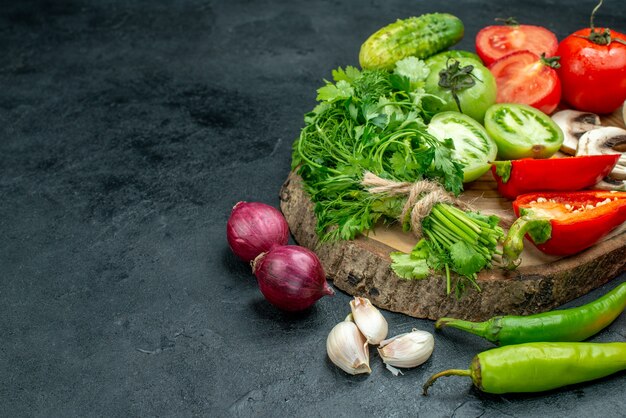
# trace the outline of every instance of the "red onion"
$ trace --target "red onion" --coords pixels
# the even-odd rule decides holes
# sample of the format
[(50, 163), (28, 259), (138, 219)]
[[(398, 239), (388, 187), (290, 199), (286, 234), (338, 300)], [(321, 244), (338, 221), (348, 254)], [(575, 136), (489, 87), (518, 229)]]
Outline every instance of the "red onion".
[(289, 230), (287, 222), (279, 210), (266, 204), (258, 202), (242, 202), (237, 203), (233, 208), (227, 223), (227, 239), (230, 247), (235, 254), (248, 263), (253, 260), (260, 254), (269, 251), (272, 247), (287, 244), (289, 236)]
[(321, 264), (315, 253), (301, 246), (289, 245), (289, 246), (276, 246), (266, 253), (260, 255), (254, 260), (253, 271), (256, 276), (261, 291), (269, 302), (280, 309), (287, 311), (301, 311), (311, 306), (320, 298), (325, 295), (333, 295), (334, 291), (327, 283), (325, 273)]

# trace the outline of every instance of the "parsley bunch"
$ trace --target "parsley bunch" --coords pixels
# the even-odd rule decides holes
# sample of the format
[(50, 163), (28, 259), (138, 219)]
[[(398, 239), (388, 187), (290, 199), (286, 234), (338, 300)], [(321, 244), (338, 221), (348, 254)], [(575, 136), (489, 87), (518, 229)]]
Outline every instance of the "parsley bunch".
[[(412, 57), (397, 62), (394, 73), (378, 70), (359, 70), (353, 67), (341, 68), (332, 71), (333, 82), (329, 81), (317, 91), (318, 106), (305, 115), (305, 125), (293, 147), (292, 166), (303, 178), (305, 188), (314, 203), (317, 220), (317, 232), (322, 240), (351, 239), (373, 228), (378, 221), (393, 222), (399, 217), (406, 198), (369, 193), (361, 184), (364, 172), (369, 171), (384, 179), (413, 182), (423, 179), (435, 180), (456, 196), (462, 191), (463, 166), (452, 157), (453, 143), (451, 139), (439, 140), (427, 132), (426, 125), (442, 99), (424, 92), (423, 84), (430, 71), (423, 61)], [(433, 268), (442, 269), (451, 265), (453, 270), (464, 275), (463, 269), (451, 262), (450, 249), (443, 246), (440, 252), (433, 245), (430, 253), (440, 262), (428, 264)], [(421, 278), (421, 275), (400, 274), (404, 277)], [(422, 223), (426, 228), (429, 224), (429, 216)], [(403, 226), (406, 231), (411, 228), (406, 221)], [(467, 278), (476, 276), (473, 271)]]
[(419, 241), (410, 254), (398, 252), (391, 253), (392, 263), (392, 269), (401, 277), (412, 279), (421, 279), (429, 276), (431, 268), (435, 270), (445, 270), (447, 294), (451, 293), (451, 283), (450, 268), (467, 280), (457, 280), (455, 288), (457, 297), (461, 294), (465, 286), (466, 281), (472, 284), (476, 289), (481, 290), (476, 281), (478, 271), (491, 266), (493, 257), (503, 253), (496, 247), (504, 236), (503, 229), (498, 226), (499, 218), (495, 216), (487, 216), (472, 212), (464, 212), (457, 208), (446, 204), (438, 204), (433, 209), (430, 215), (421, 223), (426, 238)]
[(320, 103), (309, 113), (305, 115), (305, 126), (294, 146), (292, 166), (302, 176), (306, 189), (316, 204), (315, 211), (318, 221), (317, 231), (323, 239), (350, 239), (372, 228), (379, 219), (396, 219), (400, 213), (404, 198), (370, 195), (360, 184), (364, 172), (369, 171), (385, 179), (413, 182), (425, 178), (437, 180), (455, 195), (462, 190), (463, 166), (452, 158), (452, 140), (441, 141), (427, 133), (424, 119), (430, 117), (428, 110), (440, 100), (427, 94), (419, 87), (429, 72), (421, 60), (414, 58), (399, 65), (397, 73), (375, 70), (357, 70), (354, 66), (332, 71), (334, 83), (327, 81), (325, 86), (319, 89), (317, 99)]

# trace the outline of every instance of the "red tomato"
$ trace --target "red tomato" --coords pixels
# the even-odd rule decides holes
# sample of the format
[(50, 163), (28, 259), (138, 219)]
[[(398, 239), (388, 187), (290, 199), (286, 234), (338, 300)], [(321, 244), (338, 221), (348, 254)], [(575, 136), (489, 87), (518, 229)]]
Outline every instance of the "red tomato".
[(542, 60), (540, 56), (528, 51), (519, 51), (505, 56), (496, 61), (488, 67), (496, 79), (497, 89), (497, 103), (511, 103), (526, 104), (536, 108), (547, 114), (553, 113), (560, 101), (561, 95), (561, 84), (555, 70)]
[(476, 34), (476, 51), (487, 67), (496, 60), (513, 52), (524, 50), (528, 50), (538, 55), (545, 53), (547, 57), (554, 56), (557, 49), (558, 43), (556, 35), (547, 29), (539, 26), (527, 25), (509, 25), (504, 26), (489, 26), (482, 29)]
[[(614, 40), (621, 39), (626, 41), (626, 35), (611, 30), (612, 43), (605, 45), (599, 45), (583, 37), (589, 36), (590, 29), (586, 28), (573, 33), (561, 41), (556, 54), (561, 57), (560, 61), (561, 67), (557, 71), (562, 83), (563, 93), (563, 99), (574, 108), (584, 111), (599, 113), (610, 113), (619, 107), (626, 99), (626, 45)], [(605, 30), (596, 28), (600, 32)]]

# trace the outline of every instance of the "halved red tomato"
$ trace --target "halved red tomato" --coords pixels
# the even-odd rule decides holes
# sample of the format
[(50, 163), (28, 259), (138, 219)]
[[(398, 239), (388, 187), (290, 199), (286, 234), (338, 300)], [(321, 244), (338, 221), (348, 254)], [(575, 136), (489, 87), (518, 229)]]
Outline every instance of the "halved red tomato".
[(528, 51), (518, 51), (510, 54), (497, 60), (488, 67), (496, 79), (497, 89), (497, 103), (512, 103), (525, 104), (538, 109), (547, 114), (553, 113), (560, 101), (561, 95), (561, 83), (555, 70), (552, 66), (556, 63), (556, 59), (544, 58)]
[(538, 55), (544, 54), (549, 57), (555, 55), (558, 45), (558, 41), (556, 35), (547, 29), (539, 26), (515, 24), (508, 25), (497, 25), (485, 27), (478, 32), (476, 36), (476, 51), (480, 57), (487, 66), (502, 57), (516, 51), (527, 50)]

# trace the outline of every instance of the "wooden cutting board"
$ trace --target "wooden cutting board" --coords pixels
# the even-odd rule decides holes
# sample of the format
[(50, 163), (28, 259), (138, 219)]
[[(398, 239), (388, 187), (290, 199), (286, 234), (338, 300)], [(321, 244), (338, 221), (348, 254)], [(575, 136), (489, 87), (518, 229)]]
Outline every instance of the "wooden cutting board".
[[(436, 319), (443, 316), (451, 316), (474, 320), (483, 320), (498, 314), (530, 314), (549, 310), (582, 295), (607, 282), (626, 270), (626, 223), (590, 249), (570, 257), (547, 256), (536, 249), (530, 242), (526, 240), (522, 264), (514, 271), (506, 271), (497, 267), (480, 272), (478, 280), (481, 291), (468, 287), (461, 298), (445, 294), (445, 276), (437, 275), (421, 280), (408, 280), (400, 278), (391, 270), (389, 252), (396, 251), (410, 252), (417, 240), (412, 234), (402, 232), (399, 227), (378, 226), (366, 236), (362, 236), (352, 241), (320, 243), (315, 232), (315, 217), (312, 203), (303, 188), (301, 178), (292, 171), (282, 187), (280, 195), (281, 207), (297, 243), (316, 251), (333, 285), (351, 295), (368, 297), (377, 307), (419, 318)], [(510, 201), (501, 197), (497, 191), (496, 184), (489, 172), (467, 187), (461, 197), (486, 214), (494, 214), (500, 216), (505, 229), (515, 218)], [(625, 127), (620, 110), (601, 118), (603, 125)]]

